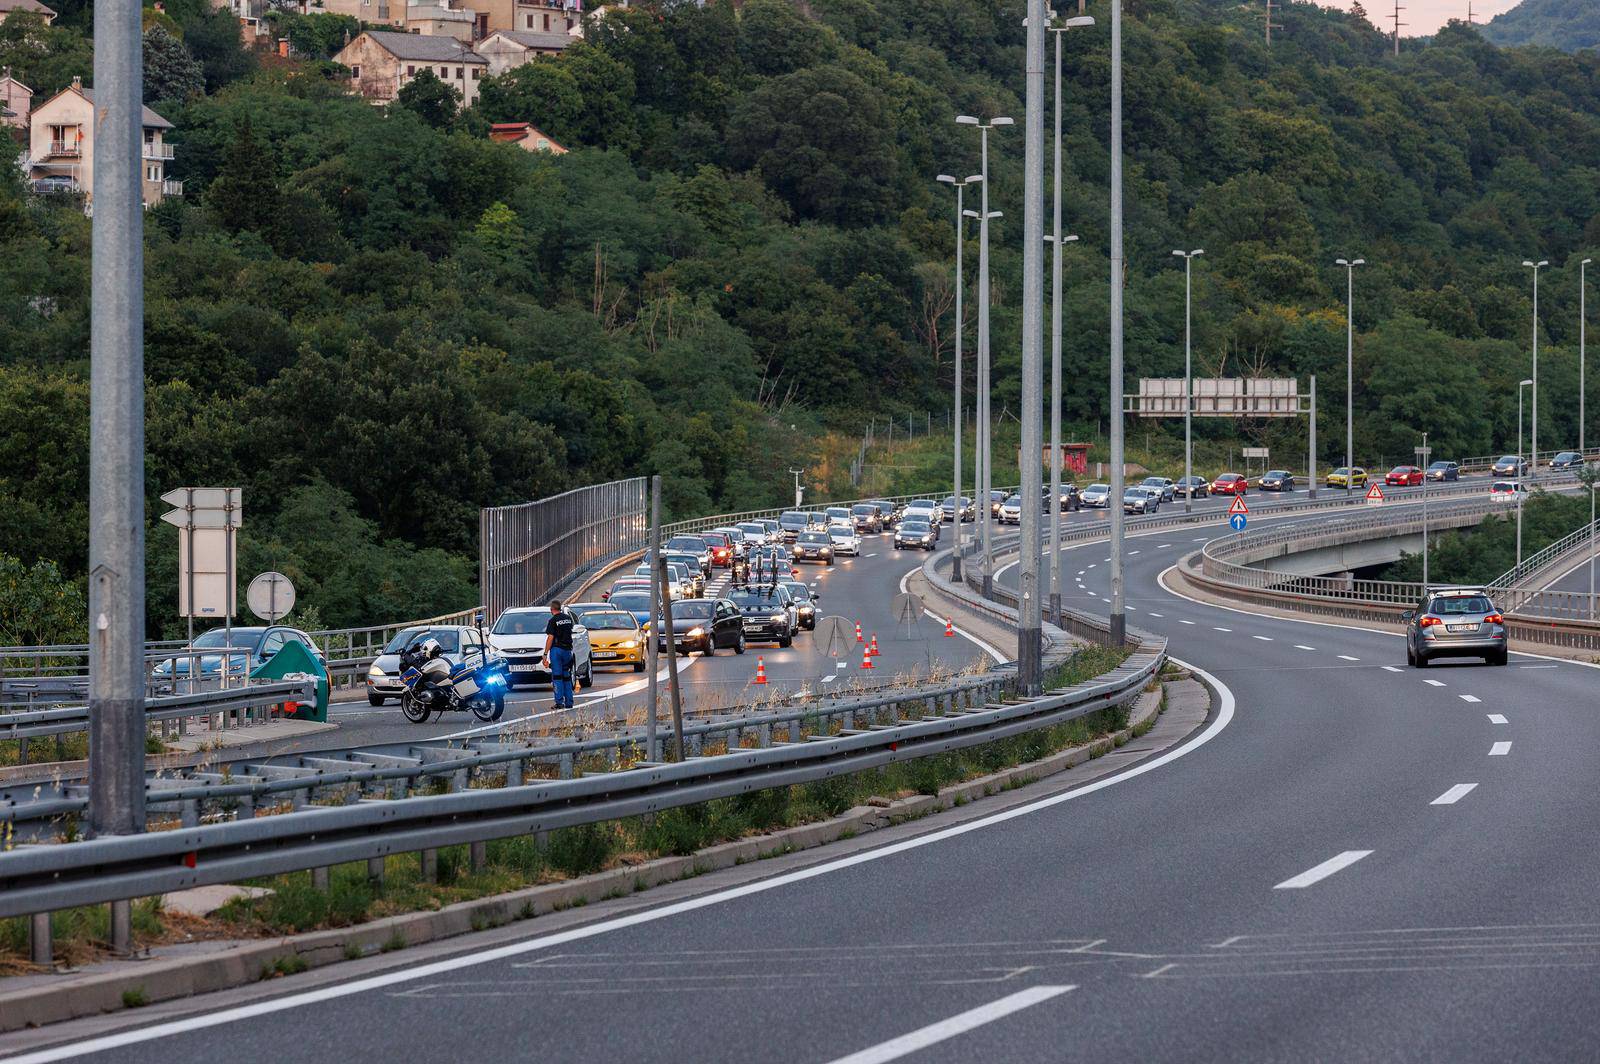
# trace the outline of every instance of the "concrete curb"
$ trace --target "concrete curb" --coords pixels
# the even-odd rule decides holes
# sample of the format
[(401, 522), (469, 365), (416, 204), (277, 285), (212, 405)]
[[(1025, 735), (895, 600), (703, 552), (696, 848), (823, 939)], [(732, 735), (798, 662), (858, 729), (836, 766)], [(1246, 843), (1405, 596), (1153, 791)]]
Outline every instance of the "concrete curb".
[[(660, 858), (564, 882), (526, 888), (506, 894), (454, 904), (436, 911), (403, 914), (360, 925), (244, 943), (212, 953), (118, 963), (121, 970), (67, 975), (8, 993), (0, 991), (0, 1033), (128, 1009), (131, 998), (149, 1004), (245, 986), (284, 971), (298, 971), (479, 931), (790, 852), (804, 850), (942, 811), (1068, 770), (1130, 742), (1163, 709), (1163, 691), (1145, 691), (1134, 701), (1128, 727), (1088, 744), (1063, 750), (1046, 758), (942, 789), (937, 795), (920, 795), (854, 808), (831, 820), (716, 845), (689, 856)], [(1188, 698), (1210, 696), (1195, 680), (1165, 684)]]

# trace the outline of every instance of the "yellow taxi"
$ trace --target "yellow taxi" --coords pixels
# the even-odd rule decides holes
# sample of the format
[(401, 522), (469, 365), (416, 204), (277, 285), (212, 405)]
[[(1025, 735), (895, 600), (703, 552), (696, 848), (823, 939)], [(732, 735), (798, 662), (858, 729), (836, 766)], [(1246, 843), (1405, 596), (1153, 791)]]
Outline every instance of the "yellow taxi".
[(635, 615), (627, 611), (603, 604), (580, 604), (569, 608), (575, 617), (588, 631), (591, 647), (591, 660), (594, 667), (632, 666), (633, 671), (640, 672), (646, 668), (646, 635)]
[(1342, 487), (1346, 488), (1363, 487), (1367, 484), (1368, 474), (1364, 468), (1356, 467), (1340, 467), (1331, 471), (1326, 478), (1326, 487)]

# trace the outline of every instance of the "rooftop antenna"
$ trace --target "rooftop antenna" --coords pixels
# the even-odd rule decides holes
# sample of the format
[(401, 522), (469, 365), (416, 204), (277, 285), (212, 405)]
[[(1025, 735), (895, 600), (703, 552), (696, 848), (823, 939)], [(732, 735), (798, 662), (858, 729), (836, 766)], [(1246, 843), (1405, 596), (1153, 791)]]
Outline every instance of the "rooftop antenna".
[(1400, 14), (1405, 8), (1396, 0), (1393, 19), (1394, 23), (1394, 54), (1397, 58), (1400, 53), (1400, 28), (1404, 25), (1409, 25), (1401, 21)]

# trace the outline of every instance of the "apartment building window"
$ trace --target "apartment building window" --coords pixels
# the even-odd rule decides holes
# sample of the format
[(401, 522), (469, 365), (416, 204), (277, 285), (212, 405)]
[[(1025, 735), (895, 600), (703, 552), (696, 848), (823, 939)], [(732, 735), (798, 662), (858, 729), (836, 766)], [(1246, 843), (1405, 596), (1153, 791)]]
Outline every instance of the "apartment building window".
[(407, 65), (407, 77), (415, 77), (415, 65)]
[(359, 65), (351, 65), (351, 76), (353, 80), (359, 80), (361, 75)]
[(457, 67), (455, 76), (457, 80), (465, 80), (465, 72), (463, 67)]
[(474, 67), (472, 71), (472, 81), (481, 80), (482, 74), (482, 69)]
[(525, 17), (525, 28), (531, 30), (534, 28), (534, 18), (532, 14), (527, 14)]
[(161, 180), (161, 175), (159, 167), (155, 165), (147, 165), (146, 170), (146, 180), (152, 182), (157, 182)]
[(543, 15), (543, 28), (546, 33), (550, 30), (550, 17), (548, 13)]
[(439, 69), (439, 77), (442, 79), (448, 79), (449, 75), (449, 68), (442, 65)]

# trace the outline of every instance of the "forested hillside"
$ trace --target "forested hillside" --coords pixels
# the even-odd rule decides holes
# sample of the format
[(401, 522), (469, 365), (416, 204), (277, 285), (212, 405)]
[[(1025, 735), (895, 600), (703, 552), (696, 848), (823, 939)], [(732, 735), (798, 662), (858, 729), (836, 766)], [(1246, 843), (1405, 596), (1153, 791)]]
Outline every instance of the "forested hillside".
[(1600, 46), (1600, 6), (1589, 0), (1524, 0), (1520, 4), (1490, 21), (1483, 30), (1487, 38), (1501, 45), (1532, 45), (1553, 47), (1568, 51)]
[[(1022, 4), (974, 0), (714, 0), (611, 11), (582, 44), (484, 83), (479, 105), (465, 113), (424, 81), (386, 109), (344, 95), (342, 71), (319, 59), (279, 62), (219, 51), (199, 0), (154, 17), (203, 68), (203, 93), (163, 42), (174, 96), (151, 101), (170, 120), (185, 195), (150, 212), (147, 225), (148, 488), (236, 482), (248, 490), (246, 575), (269, 563), (292, 573), (322, 621), (346, 623), (446, 609), (470, 600), (477, 509), (613, 477), (661, 471), (675, 514), (782, 502), (792, 466), (809, 464), (819, 430), (894, 410), (942, 409), (951, 383), (953, 200), (933, 175), (977, 171), (977, 138), (954, 114), (1020, 115)], [(1406, 455), (1424, 428), (1441, 453), (1480, 453), (1513, 443), (1517, 380), (1529, 372), (1530, 255), (1551, 260), (1542, 291), (1541, 444), (1576, 439), (1577, 269), (1567, 265), (1600, 241), (1600, 58), (1500, 50), (1459, 25), (1395, 58), (1367, 22), (1307, 4), (1285, 4), (1272, 50), (1263, 44), (1258, 11), (1223, 0), (1128, 0), (1129, 377), (1181, 373), (1183, 288), (1171, 249), (1196, 246), (1196, 355), (1200, 373), (1318, 375), (1327, 454), (1343, 416), (1344, 278), (1332, 259), (1357, 254), (1357, 458)], [(70, 206), (41, 202), (11, 173), (0, 195), (0, 552), (82, 573), (85, 553), (89, 221)], [(1067, 253), (1066, 408), (1075, 433), (1092, 433), (1105, 416), (1108, 66), (1105, 0), (1089, 2), (1101, 26), (1067, 36), (1065, 224), (1084, 239)], [(1021, 129), (993, 136), (994, 339), (997, 402), (1016, 408), (1022, 211)], [(0, 60), (21, 55), (62, 84), (88, 56), (82, 6), (41, 46), (0, 32)], [(529, 120), (574, 150), (552, 158), (486, 140), (489, 122)], [(151, 535), (152, 621), (171, 623), (172, 530), (156, 524)], [(312, 19), (292, 21), (301, 49), (328, 55), (343, 37)], [(1259, 439), (1301, 439), (1295, 428), (1247, 427)]]

